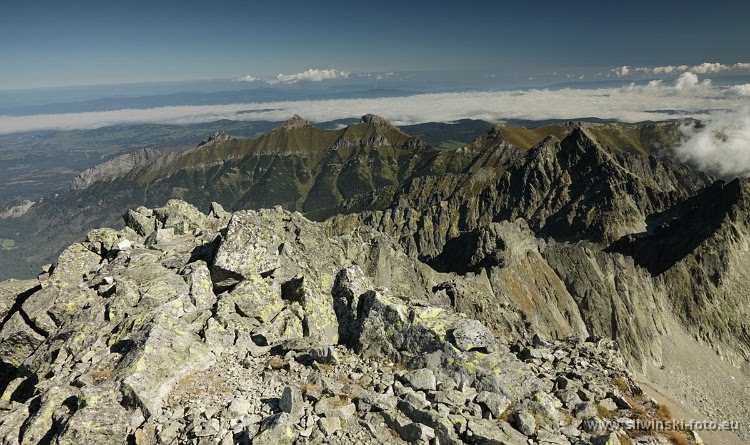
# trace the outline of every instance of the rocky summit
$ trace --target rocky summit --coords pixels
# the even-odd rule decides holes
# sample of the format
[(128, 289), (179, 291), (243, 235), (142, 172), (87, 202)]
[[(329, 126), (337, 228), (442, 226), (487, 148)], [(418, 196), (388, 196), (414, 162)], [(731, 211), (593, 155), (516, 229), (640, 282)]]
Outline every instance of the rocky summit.
[(353, 443), (482, 444), (634, 444), (701, 443), (695, 434), (649, 432), (637, 426), (670, 418), (664, 406), (644, 395), (614, 341), (596, 336), (541, 336), (517, 305), (502, 303), (489, 315), (455, 308), (469, 308), (469, 295), (492, 298), (486, 274), (469, 273), (493, 265), (512, 271), (530, 261), (547, 264), (542, 257), (571, 259), (560, 264), (549, 261), (562, 276), (574, 261), (597, 262), (612, 274), (632, 266), (589, 253), (585, 260), (563, 245), (541, 249), (523, 221), (492, 226), (452, 248), (464, 256), (440, 257), (438, 271), (407, 255), (399, 244), (386, 235), (364, 225), (333, 236), (327, 227), (280, 208), (229, 213), (216, 203), (206, 215), (176, 199), (157, 209), (137, 208), (126, 213), (124, 229), (95, 229), (82, 242), (71, 245), (36, 280), (0, 282), (0, 393), (0, 444), (349, 444)]

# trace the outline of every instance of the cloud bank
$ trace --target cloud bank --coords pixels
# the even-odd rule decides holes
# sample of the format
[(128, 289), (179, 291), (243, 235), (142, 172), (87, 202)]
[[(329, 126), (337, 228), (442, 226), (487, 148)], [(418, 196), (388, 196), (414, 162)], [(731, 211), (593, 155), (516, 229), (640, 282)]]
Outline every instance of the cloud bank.
[(623, 66), (612, 69), (611, 72), (620, 77), (628, 76), (632, 74), (645, 74), (650, 75), (673, 74), (679, 74), (687, 72), (691, 72), (697, 74), (708, 74), (717, 73), (734, 70), (750, 70), (750, 63), (743, 62), (732, 64), (726, 64), (711, 62), (706, 62), (693, 66), (683, 65), (671, 65), (647, 67), (639, 67)]
[(401, 97), (248, 103), (196, 106), (171, 106), (148, 109), (130, 109), (107, 111), (24, 116), (0, 116), (0, 134), (40, 130), (92, 129), (118, 124), (155, 123), (183, 124), (215, 121), (221, 119), (283, 121), (296, 113), (314, 122), (356, 117), (369, 113), (381, 115), (400, 125), (435, 121), (450, 122), (465, 118), (482, 119), (495, 122), (507, 119), (572, 119), (586, 117), (596, 117), (631, 122), (647, 120), (662, 120), (689, 117), (703, 119), (709, 118), (712, 110), (739, 109), (748, 104), (748, 86), (723, 87), (700, 80), (696, 74), (686, 74), (670, 84), (658, 81), (642, 86), (632, 85), (620, 88), (578, 89), (570, 88), (557, 90), (533, 89), (518, 91), (492, 91), (424, 94)]
[(736, 94), (740, 96), (746, 96), (750, 97), (750, 84), (745, 84), (741, 85), (736, 85), (729, 88), (730, 92), (734, 94)]
[(703, 170), (720, 177), (728, 178), (739, 177), (750, 177), (750, 105), (731, 112), (716, 112), (701, 129), (694, 126), (685, 126), (684, 131), (688, 138), (686, 142), (676, 149), (676, 155), (679, 160), (692, 164)]
[(343, 71), (338, 71), (334, 69), (309, 69), (305, 71), (293, 74), (279, 74), (273, 79), (266, 82), (272, 85), (281, 84), (293, 84), (304, 81), (315, 82), (319, 82), (324, 80), (341, 79), (347, 79), (351, 73)]
[[(632, 83), (624, 88), (628, 91), (637, 91), (658, 93), (665, 94), (677, 94), (685, 92), (690, 92), (696, 95), (702, 94), (708, 97), (712, 95), (712, 83), (710, 79), (705, 79), (701, 81), (697, 75), (691, 72), (686, 72), (677, 77), (671, 85), (666, 83), (662, 80), (653, 80), (644, 85), (638, 85)], [(727, 93), (732, 94), (743, 95), (741, 90), (735, 90), (735, 87), (731, 87), (725, 90)]]
[(241, 82), (253, 82), (261, 80), (261, 79), (255, 77), (249, 74), (245, 76), (237, 79), (236, 80), (236, 81)]
[[(292, 74), (279, 73), (273, 78), (264, 80), (264, 78), (256, 77), (251, 74), (235, 79), (238, 82), (256, 82), (263, 81), (268, 84), (272, 85), (287, 84), (293, 84), (301, 82), (318, 82), (326, 80), (343, 79), (347, 79), (351, 73), (332, 69), (308, 69), (308, 70)], [(379, 75), (378, 79), (384, 78)], [(389, 73), (391, 76), (393, 73)]]

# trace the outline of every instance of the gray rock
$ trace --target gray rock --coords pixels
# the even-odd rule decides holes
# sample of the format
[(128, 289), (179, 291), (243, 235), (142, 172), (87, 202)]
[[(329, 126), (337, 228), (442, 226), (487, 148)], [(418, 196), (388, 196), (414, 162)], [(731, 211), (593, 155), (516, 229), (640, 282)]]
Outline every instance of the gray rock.
[(445, 417), (441, 417), (436, 413), (430, 410), (424, 409), (420, 409), (409, 403), (404, 401), (400, 401), (397, 406), (402, 413), (412, 421), (426, 425), (434, 429), (437, 440), (442, 444), (455, 444), (457, 445), (461, 443), (458, 437), (451, 421)]
[(413, 422), (404, 426), (398, 430), (400, 437), (404, 440), (410, 443), (421, 443), (425, 444), (435, 438), (435, 433), (433, 429), (420, 423)]
[(403, 400), (413, 405), (418, 408), (422, 409), (430, 406), (430, 402), (427, 399), (426, 395), (421, 392), (417, 391), (415, 392), (407, 393), (403, 396)]
[(527, 405), (537, 420), (538, 426), (545, 426), (553, 429), (557, 429), (561, 420), (561, 414), (557, 407), (560, 403), (557, 399), (544, 392), (536, 392)]
[(341, 429), (341, 421), (339, 417), (324, 417), (319, 419), (317, 424), (319, 429), (327, 436), (333, 435), (337, 431)]
[[(8, 373), (0, 403), (0, 443), (49, 441), (64, 445), (83, 443), (122, 443), (131, 435), (135, 444), (174, 443), (275, 443), (340, 441), (396, 443), (389, 430), (420, 443), (526, 443), (526, 437), (503, 421), (511, 404), (532, 420), (513, 423), (540, 444), (567, 445), (565, 437), (588, 441), (589, 432), (604, 433), (586, 423), (597, 408), (593, 401), (607, 398), (620, 409), (618, 423), (633, 415), (616, 401), (635, 396), (636, 386), (615, 390), (611, 378), (630, 375), (612, 341), (593, 337), (587, 341), (530, 339), (517, 313), (499, 306), (490, 312), (505, 317), (508, 339), (492, 337), (489, 330), (449, 308), (451, 292), (500, 297), (507, 270), (539, 256), (539, 244), (518, 225), (495, 227), (503, 238), (502, 268), (451, 278), (453, 286), (443, 286), (446, 278), (417, 263), (384, 235), (360, 229), (339, 237), (298, 215), (278, 209), (234, 213), (230, 229), (221, 230), (230, 216), (216, 206), (207, 216), (186, 203), (171, 201), (161, 209), (135, 211), (157, 229), (145, 239), (131, 228), (91, 230), (86, 242), (69, 247), (48, 275), (17, 292), (12, 284), (0, 283), (0, 356)], [(561, 423), (563, 403), (582, 419)], [(128, 239), (130, 248), (120, 251), (115, 245)]]
[(455, 406), (462, 406), (466, 403), (467, 397), (465, 393), (454, 389), (452, 390), (439, 391), (434, 395), (434, 400), (438, 403), (442, 403), (446, 405)]
[(310, 351), (310, 357), (315, 361), (319, 363), (334, 365), (338, 363), (338, 353), (334, 347), (330, 346), (322, 346), (324, 347), (315, 348)]
[(506, 422), (499, 420), (476, 419), (468, 421), (468, 429), (469, 443), (480, 444), (498, 444), (500, 445), (523, 444), (527, 442), (527, 438), (522, 434), (515, 430)]
[(335, 397), (328, 397), (320, 399), (314, 406), (314, 412), (319, 415), (327, 417), (339, 417), (344, 420), (347, 420), (356, 414), (356, 407), (353, 403), (349, 402), (348, 398), (337, 396)]
[(491, 351), (495, 350), (496, 341), (491, 332), (480, 322), (476, 320), (470, 320), (461, 324), (452, 331), (452, 340), (458, 349), (462, 351), (478, 350)]
[(596, 405), (592, 402), (584, 402), (579, 404), (575, 407), (574, 412), (575, 417), (582, 419), (585, 419), (597, 416), (598, 412)]
[(266, 444), (278, 444), (289, 445), (293, 444), (298, 434), (297, 430), (293, 426), (293, 421), (288, 413), (279, 413), (271, 416), (263, 421), (260, 428), (260, 433), (253, 439), (253, 443)]
[(232, 416), (238, 417), (243, 416), (249, 413), (251, 408), (251, 405), (248, 400), (244, 399), (234, 399), (229, 405), (227, 409)]
[(596, 436), (591, 438), (592, 445), (621, 445), (621, 442), (616, 434), (612, 433), (604, 435)]
[(283, 390), (282, 395), (280, 399), (279, 406), (284, 412), (289, 413), (293, 417), (297, 417), (301, 414), (303, 407), (303, 400), (301, 392), (296, 387), (286, 386)]
[(417, 390), (426, 390), (428, 391), (436, 389), (436, 379), (432, 370), (426, 368), (422, 368), (409, 372), (404, 375), (404, 380), (413, 388)]
[(555, 433), (545, 429), (537, 431), (536, 438), (539, 444), (540, 445), (571, 445), (571, 442), (562, 434)]
[(513, 426), (519, 431), (523, 434), (527, 436), (531, 436), (535, 433), (536, 429), (536, 420), (534, 416), (529, 412), (525, 410), (521, 410), (516, 412), (512, 417)]
[(482, 391), (476, 396), (475, 401), (485, 407), (491, 413), (494, 418), (499, 418), (506, 410), (510, 406), (511, 402), (508, 398), (503, 395), (486, 391)]

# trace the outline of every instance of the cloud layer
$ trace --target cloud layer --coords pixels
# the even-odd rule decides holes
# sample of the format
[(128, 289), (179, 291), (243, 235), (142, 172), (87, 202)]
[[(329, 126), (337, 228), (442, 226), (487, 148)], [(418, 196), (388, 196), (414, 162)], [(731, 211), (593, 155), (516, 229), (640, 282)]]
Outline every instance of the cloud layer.
[(310, 69), (297, 73), (289, 74), (279, 73), (274, 78), (266, 79), (256, 77), (251, 74), (235, 79), (237, 82), (254, 82), (261, 81), (271, 85), (287, 84), (295, 84), (301, 82), (318, 82), (326, 80), (345, 79), (349, 77), (350, 73), (345, 71), (341, 71), (334, 69)]
[(697, 74), (708, 74), (717, 73), (734, 70), (750, 70), (750, 63), (746, 63), (742, 62), (733, 64), (726, 64), (711, 62), (706, 62), (693, 66), (683, 65), (671, 65), (647, 67), (641, 67), (623, 66), (612, 69), (611, 72), (620, 77), (628, 76), (634, 74), (660, 75), (667, 74), (679, 74), (687, 72), (691, 72)]
[(705, 171), (720, 177), (730, 178), (737, 177), (750, 177), (750, 105), (735, 111), (727, 112), (717, 112), (709, 119), (703, 127), (686, 126), (684, 132), (688, 138), (686, 142), (676, 149), (676, 155), (681, 161), (690, 163)]
[(253, 82), (262, 80), (249, 74), (245, 76), (237, 79), (236, 80), (236, 81), (241, 82)]
[(309, 69), (302, 72), (291, 74), (278, 74), (275, 79), (269, 80), (266, 82), (273, 85), (278, 84), (293, 84), (304, 81), (315, 82), (319, 82), (324, 80), (341, 79), (349, 78), (348, 77), (350, 73), (333, 69)]
[(434, 121), (448, 122), (466, 118), (500, 121), (504, 119), (571, 119), (583, 117), (596, 117), (627, 121), (660, 120), (691, 117), (704, 119), (710, 117), (710, 110), (739, 109), (748, 103), (750, 88), (746, 85), (730, 87), (715, 86), (693, 74), (685, 74), (671, 84), (655, 81), (643, 86), (632, 85), (620, 88), (502, 91), (424, 94), (402, 97), (300, 101), (198, 106), (172, 106), (147, 109), (133, 109), (109, 111), (25, 116), (0, 116), (0, 133), (55, 129), (89, 129), (118, 124), (149, 123), (166, 123), (181, 124), (216, 121), (220, 119), (281, 121), (296, 113), (315, 122), (355, 117), (368, 113), (382, 115), (397, 124), (407, 124)]

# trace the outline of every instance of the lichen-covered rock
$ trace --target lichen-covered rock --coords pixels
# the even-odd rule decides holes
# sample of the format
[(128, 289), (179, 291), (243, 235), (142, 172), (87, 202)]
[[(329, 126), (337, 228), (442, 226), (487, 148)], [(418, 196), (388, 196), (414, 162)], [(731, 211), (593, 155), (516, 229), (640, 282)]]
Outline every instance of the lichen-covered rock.
[(486, 351), (491, 351), (495, 348), (496, 340), (489, 330), (480, 322), (476, 320), (470, 320), (461, 324), (451, 331), (452, 340), (456, 347), (462, 351), (470, 351), (476, 349)]
[(263, 222), (251, 217), (251, 214), (239, 212), (232, 217), (226, 230), (225, 240), (221, 245), (216, 255), (214, 266), (218, 270), (244, 278), (248, 278), (254, 275), (269, 275), (279, 267), (279, 248), (281, 243), (278, 234), (274, 232), (273, 227), (261, 225)]
[[(161, 209), (136, 211), (153, 232), (141, 236), (133, 229), (91, 231), (88, 241), (68, 247), (57, 266), (34, 283), (0, 283), (3, 316), (0, 328), (0, 391), (0, 443), (21, 444), (133, 443), (137, 444), (346, 443), (526, 443), (534, 433), (540, 443), (561, 443), (602, 433), (569, 420), (591, 411), (577, 408), (582, 397), (592, 404), (612, 403), (613, 415), (631, 417), (636, 387), (611, 341), (546, 340), (526, 329), (520, 314), (507, 306), (498, 316), (504, 331), (496, 333), (482, 323), (456, 311), (456, 296), (480, 293), (489, 299), (494, 294), (488, 276), (437, 273), (405, 255), (395, 242), (371, 230), (359, 230), (343, 236), (332, 236), (320, 225), (280, 209), (225, 214), (219, 207), (204, 216), (185, 203), (172, 201)], [(502, 419), (522, 418), (525, 411), (539, 421), (532, 431), (515, 421), (516, 430)], [(640, 398), (646, 413), (655, 413), (656, 406)], [(503, 266), (525, 262), (523, 253)], [(523, 252), (540, 255), (537, 246)], [(627, 384), (614, 387), (614, 377)]]
[(2, 331), (0, 331), (0, 360), (15, 367), (19, 367), (24, 361), (29, 356), (33, 353), (40, 344), (44, 342), (45, 336), (40, 332), (32, 328), (26, 321), (19, 311), (10, 316), (8, 320), (4, 322)]

